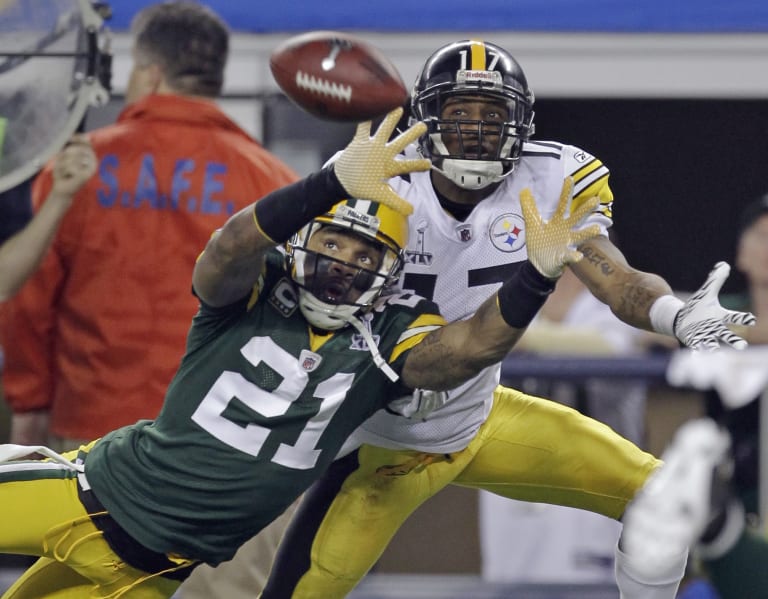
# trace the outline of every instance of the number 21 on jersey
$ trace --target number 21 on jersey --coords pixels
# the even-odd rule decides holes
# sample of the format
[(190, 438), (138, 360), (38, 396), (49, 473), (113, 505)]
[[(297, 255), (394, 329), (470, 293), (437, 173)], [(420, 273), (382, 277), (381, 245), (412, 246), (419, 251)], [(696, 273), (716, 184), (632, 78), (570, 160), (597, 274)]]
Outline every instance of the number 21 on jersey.
[[(192, 416), (192, 420), (223, 443), (253, 456), (258, 456), (269, 434), (280, 434), (277, 430), (254, 423), (243, 426), (229, 419), (224, 415), (229, 404), (236, 399), (255, 412), (267, 418), (284, 415), (295, 401), (304, 395), (310, 376), (301, 366), (298, 359), (290, 354), (268, 337), (252, 337), (240, 351), (253, 366), (263, 363), (274, 370), (282, 377), (282, 381), (274, 391), (268, 392), (247, 379), (238, 372), (224, 371), (209, 390)], [(281, 443), (270, 461), (289, 468), (304, 470), (314, 468), (321, 451), (317, 447), (320, 437), (346, 397), (355, 377), (354, 373), (337, 373), (316, 386), (312, 397), (321, 400), (316, 414), (309, 418), (294, 444)]]

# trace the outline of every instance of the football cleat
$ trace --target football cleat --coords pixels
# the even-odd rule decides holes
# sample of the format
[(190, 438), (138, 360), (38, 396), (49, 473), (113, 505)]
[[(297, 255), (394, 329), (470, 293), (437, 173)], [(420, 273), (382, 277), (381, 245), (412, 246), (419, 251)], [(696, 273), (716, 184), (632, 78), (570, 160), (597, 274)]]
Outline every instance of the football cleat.
[(651, 475), (643, 488), (629, 505), (625, 513), (621, 545), (623, 551), (634, 559), (651, 576), (689, 550), (716, 516), (725, 508), (728, 496), (728, 487), (733, 469), (729, 451), (731, 437), (712, 420), (704, 418), (686, 422), (677, 432), (672, 442), (662, 456), (664, 464)]

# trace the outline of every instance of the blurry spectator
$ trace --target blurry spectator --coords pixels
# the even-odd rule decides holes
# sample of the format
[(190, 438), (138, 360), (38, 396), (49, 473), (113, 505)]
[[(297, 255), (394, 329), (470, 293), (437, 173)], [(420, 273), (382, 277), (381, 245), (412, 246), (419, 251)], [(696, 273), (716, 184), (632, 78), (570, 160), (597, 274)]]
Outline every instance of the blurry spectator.
[[(742, 293), (721, 296), (722, 304), (729, 309), (748, 310), (757, 316), (756, 324), (741, 331), (752, 347), (768, 344), (768, 194), (750, 203), (742, 212), (735, 264), (736, 268), (744, 275), (747, 287)], [(743, 506), (748, 522), (757, 523), (759, 518), (758, 491), (759, 486), (760, 420), (760, 403), (755, 400), (740, 408), (726, 409), (716, 391), (709, 391), (708, 396), (708, 415), (722, 424), (730, 433), (733, 464), (732, 488)], [(764, 545), (765, 541), (743, 539), (738, 544), (732, 533), (729, 544), (722, 541), (734, 529), (725, 526), (727, 518), (723, 518), (720, 528), (716, 524), (706, 533), (704, 545), (697, 553), (705, 570), (724, 599), (745, 595), (741, 575), (750, 572), (749, 567), (745, 570), (744, 563), (749, 564), (750, 558), (759, 562), (759, 570), (764, 573), (766, 562), (761, 558), (768, 557), (768, 547), (756, 554), (744, 548), (755, 544)], [(749, 575), (751, 580), (762, 580), (768, 586), (768, 575), (757, 575), (757, 569)], [(768, 588), (757, 586), (754, 590), (761, 596), (768, 592)]]
[[(63, 216), (71, 204), (75, 193), (95, 171), (96, 159), (87, 137), (75, 136), (56, 158), (53, 173), (53, 187), (41, 210), (32, 219), (30, 195), (31, 180), (22, 183), (15, 187), (0, 194), (0, 303), (13, 296), (38, 266), (50, 244)], [(10, 416), (4, 398), (2, 383), (0, 378), (0, 442), (6, 442), (9, 434)], [(0, 374), (4, 366), (4, 352), (0, 345)]]
[[(186, 331), (198, 305), (188, 286), (195, 259), (212, 231), (223, 224), (229, 216), (270, 191), (296, 179), (292, 171), (253, 140), (218, 108), (214, 100), (221, 92), (229, 41), (228, 29), (218, 16), (198, 2), (172, 2), (148, 6), (137, 15), (132, 26), (134, 62), (126, 92), (126, 105), (115, 124), (89, 133), (99, 162), (97, 173), (83, 188), (65, 217), (42, 266), (7, 308), (1, 336), (6, 350), (5, 391), (13, 413), (11, 437), (13, 442), (67, 448), (139, 419), (155, 417), (184, 348)], [(52, 187), (53, 166), (48, 165), (33, 184), (33, 205), (40, 211)]]
[[(52, 240), (63, 217), (71, 205), (76, 193), (95, 172), (97, 162), (91, 146), (86, 136), (76, 135), (55, 158), (52, 168), (52, 188), (37, 214), (21, 227), (0, 245), (0, 302), (7, 300), (16, 293), (23, 284), (33, 273), (41, 261)], [(10, 197), (4, 199), (17, 205), (11, 210), (17, 214), (24, 214), (27, 185), (23, 184), (12, 190)], [(22, 215), (18, 220), (27, 220)]]
[(750, 344), (749, 353), (705, 354), (687, 355), (671, 365), (670, 372), (679, 383), (689, 383), (697, 387), (708, 384), (715, 388), (708, 395), (708, 418), (690, 421), (681, 427), (663, 457), (665, 464), (649, 485), (653, 492), (640, 494), (627, 510), (626, 542), (647, 553), (645, 562), (662, 561), (685, 545), (695, 544), (696, 564), (712, 583), (722, 599), (768, 597), (768, 539), (758, 525), (758, 505), (760, 437), (760, 403), (756, 399), (765, 383), (768, 367), (765, 352), (768, 347), (768, 194), (750, 204), (742, 211), (735, 265), (745, 276), (747, 287), (744, 293), (720, 297), (722, 305), (731, 309), (748, 309), (757, 316), (755, 326), (738, 331)]

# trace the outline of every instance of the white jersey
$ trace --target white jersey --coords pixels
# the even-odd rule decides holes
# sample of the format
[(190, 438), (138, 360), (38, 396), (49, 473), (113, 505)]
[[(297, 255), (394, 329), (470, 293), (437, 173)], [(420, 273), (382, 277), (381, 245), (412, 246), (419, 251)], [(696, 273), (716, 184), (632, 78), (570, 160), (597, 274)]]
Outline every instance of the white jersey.
[[(524, 222), (519, 200), (521, 189), (530, 188), (543, 219), (548, 220), (556, 210), (565, 176), (574, 176), (574, 203), (599, 194), (601, 205), (584, 223), (598, 223), (604, 235), (611, 224), (612, 194), (608, 185), (609, 171), (597, 158), (578, 148), (554, 142), (528, 142), (515, 169), (490, 196), (480, 202), (464, 221), (457, 221), (441, 207), (430, 180), (430, 172), (418, 172), (391, 181), (392, 187), (415, 207), (411, 216), (407, 260), (401, 280), (402, 287), (434, 300), (448, 322), (467, 318), (510, 277), (527, 257)], [(405, 448), (434, 453), (449, 453), (463, 449), (472, 439), (490, 411), (493, 390), (499, 382), (500, 364), (486, 369), (473, 379), (449, 393), (449, 400), (423, 420), (408, 419), (381, 410), (360, 426), (344, 448), (346, 452), (363, 443), (389, 448)]]

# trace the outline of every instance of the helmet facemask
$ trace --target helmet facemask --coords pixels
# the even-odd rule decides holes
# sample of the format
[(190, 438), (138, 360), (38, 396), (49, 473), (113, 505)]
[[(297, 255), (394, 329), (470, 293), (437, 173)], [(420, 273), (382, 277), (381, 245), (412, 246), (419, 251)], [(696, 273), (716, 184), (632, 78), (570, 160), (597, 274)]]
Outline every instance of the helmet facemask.
[[(311, 325), (324, 330), (335, 330), (343, 327), (356, 317), (370, 310), (376, 300), (386, 288), (395, 282), (403, 265), (402, 248), (394, 238), (390, 238), (383, 230), (387, 226), (380, 218), (365, 211), (369, 207), (373, 206), (380, 212), (392, 212), (384, 215), (394, 222), (399, 236), (403, 225), (407, 234), (407, 223), (404, 218), (390, 210), (371, 202), (351, 200), (334, 206), (333, 212), (317, 218), (301, 229), (288, 244), (288, 260), (290, 273), (299, 290), (299, 305), (303, 314)], [(343, 235), (355, 235), (361, 238), (372, 248), (376, 258), (369, 267), (341, 260), (322, 252), (312, 238), (326, 227)]]

